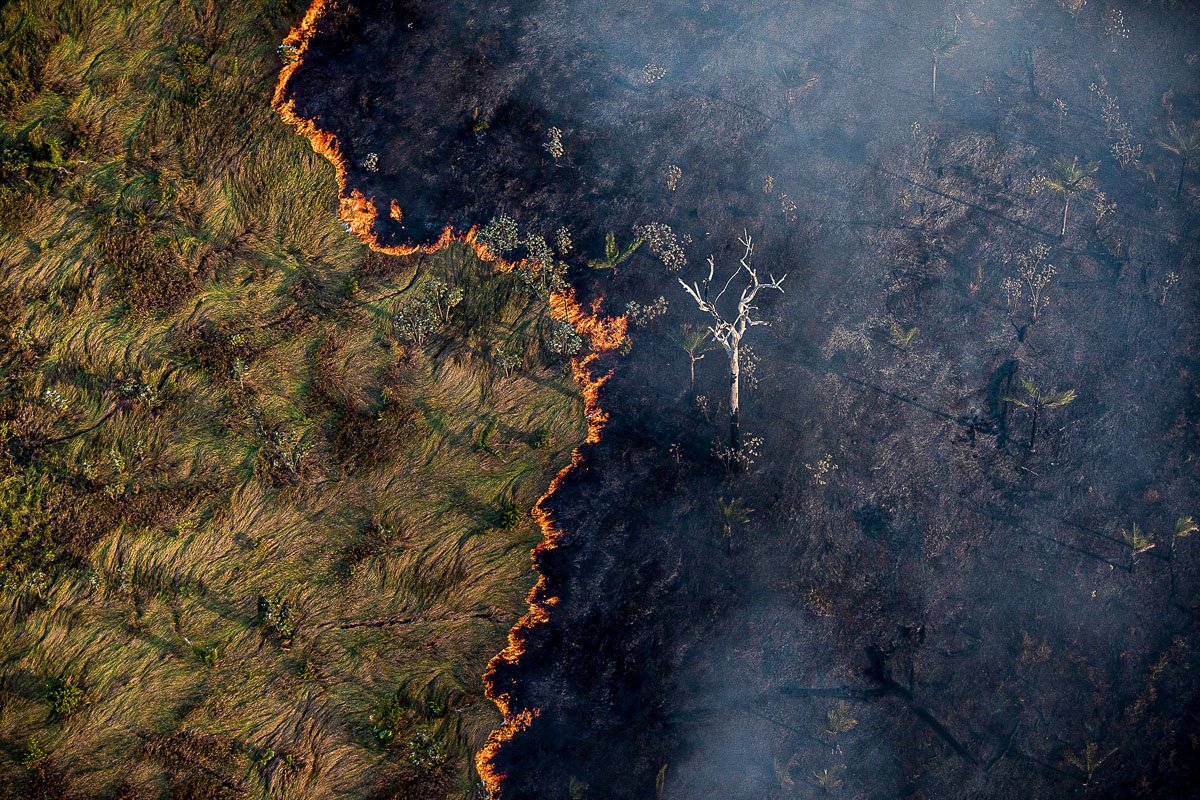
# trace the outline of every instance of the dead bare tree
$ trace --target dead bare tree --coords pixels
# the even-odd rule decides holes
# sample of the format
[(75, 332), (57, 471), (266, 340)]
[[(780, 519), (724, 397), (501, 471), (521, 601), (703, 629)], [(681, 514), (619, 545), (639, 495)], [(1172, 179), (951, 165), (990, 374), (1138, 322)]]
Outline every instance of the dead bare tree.
[[(699, 309), (713, 317), (709, 329), (715, 341), (720, 344), (728, 356), (730, 372), (730, 447), (735, 451), (740, 449), (739, 413), (740, 409), (739, 395), (741, 366), (740, 361), (741, 342), (748, 328), (770, 324), (756, 316), (758, 309), (754, 302), (760, 291), (768, 289), (783, 292), (782, 284), (787, 274), (778, 279), (769, 274), (769, 281), (763, 281), (752, 266), (753, 246), (752, 238), (746, 231), (739, 239), (745, 250), (739, 262), (740, 266), (733, 271), (718, 294), (710, 300), (709, 293), (715, 273), (714, 259), (710, 256), (707, 261), (709, 268), (708, 278), (701, 282), (689, 284), (679, 278), (681, 285), (697, 304)], [(720, 301), (743, 269), (750, 281), (742, 290), (731, 318), (719, 308)]]

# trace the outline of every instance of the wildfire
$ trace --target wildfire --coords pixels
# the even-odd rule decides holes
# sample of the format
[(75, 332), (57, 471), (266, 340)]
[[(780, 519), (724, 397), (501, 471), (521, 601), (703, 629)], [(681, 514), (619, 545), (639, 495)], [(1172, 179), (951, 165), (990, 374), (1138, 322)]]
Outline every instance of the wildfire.
[(550, 309), (552, 317), (568, 321), (581, 336), (586, 336), (593, 350), (597, 352), (603, 352), (616, 349), (626, 340), (627, 330), (627, 321), (624, 316), (610, 317), (602, 317), (600, 313), (601, 297), (593, 301), (590, 311), (584, 308), (578, 301), (572, 288), (564, 291), (555, 293), (550, 297)]
[[(302, 20), (287, 34), (283, 43), (290, 56), (280, 72), (272, 103), (284, 122), (309, 141), (313, 149), (333, 164), (339, 189), (339, 215), (348, 230), (375, 251), (398, 256), (437, 252), (456, 240), (472, 248), (479, 259), (506, 273), (521, 265), (501, 259), (479, 240), (476, 226), (459, 235), (448, 225), (437, 240), (430, 244), (383, 245), (374, 233), (379, 214), (377, 203), (357, 189), (348, 189), (348, 168), (336, 137), (297, 113), (294, 101), (286, 99), (287, 86), (301, 63), (323, 14), (333, 5), (329, 0), (313, 0)], [(539, 573), (537, 581), (527, 596), (528, 609), (508, 633), (506, 647), (491, 660), (483, 676), (485, 695), (496, 704), (503, 718), (502, 725), (491, 733), (475, 759), (477, 771), (490, 797), (500, 797), (504, 775), (494, 765), (495, 756), (505, 743), (530, 726), (540, 712), (538, 708), (514, 709), (511, 696), (495, 686), (497, 667), (516, 663), (525, 652), (529, 630), (546, 623), (559, 598), (549, 594), (545, 576)], [(588, 427), (585, 444), (596, 443), (609, 415), (600, 407), (600, 390), (611, 376), (611, 372), (596, 377), (591, 368), (601, 353), (617, 349), (626, 341), (627, 323), (625, 316), (607, 317), (600, 313), (602, 298), (594, 300), (589, 309), (579, 302), (573, 289), (552, 293), (549, 300), (551, 317), (567, 321), (591, 345), (592, 353), (571, 360), (572, 375), (581, 390)], [(535, 568), (540, 554), (558, 547), (561, 534), (545, 505), (559, 488), (568, 474), (582, 462), (582, 451), (576, 447), (569, 462), (553, 479), (530, 513), (542, 531), (542, 540), (535, 546), (531, 555)], [(398, 223), (403, 221), (403, 209), (394, 198), (388, 205), (388, 218)]]

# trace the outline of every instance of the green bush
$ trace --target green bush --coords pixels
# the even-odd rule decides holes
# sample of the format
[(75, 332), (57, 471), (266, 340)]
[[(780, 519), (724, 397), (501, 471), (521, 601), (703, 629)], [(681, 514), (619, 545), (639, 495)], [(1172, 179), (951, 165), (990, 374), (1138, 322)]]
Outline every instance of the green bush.
[(70, 716), (82, 703), (84, 696), (83, 690), (77, 686), (68, 678), (54, 680), (51, 684), (47, 698), (52, 712), (56, 717), (63, 718)]
[(543, 427), (537, 430), (530, 441), (530, 446), (534, 449), (540, 450), (548, 448), (551, 443), (551, 434), (548, 428)]
[(48, 754), (41, 745), (37, 738), (31, 736), (28, 741), (26, 751), (21, 760), (22, 765), (28, 769), (35, 769), (48, 758)]
[(258, 601), (258, 607), (261, 625), (277, 634), (285, 646), (289, 644), (295, 633), (295, 612), (291, 605), (284, 595), (280, 593), (271, 598), (260, 594)]
[(379, 709), (369, 717), (372, 724), (372, 734), (381, 745), (386, 746), (390, 744), (401, 730), (409, 723), (411, 714), (398, 693), (392, 693)]
[(507, 532), (515, 530), (520, 524), (522, 513), (520, 508), (515, 501), (510, 499), (503, 502), (494, 510), (494, 527)]

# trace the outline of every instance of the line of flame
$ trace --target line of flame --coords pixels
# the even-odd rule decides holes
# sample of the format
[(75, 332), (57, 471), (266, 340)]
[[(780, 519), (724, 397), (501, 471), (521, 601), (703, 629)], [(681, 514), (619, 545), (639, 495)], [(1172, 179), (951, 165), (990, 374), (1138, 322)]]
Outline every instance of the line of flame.
[[(283, 121), (309, 142), (314, 150), (333, 164), (339, 189), (339, 215), (349, 231), (375, 251), (398, 256), (437, 252), (457, 240), (472, 248), (479, 259), (492, 264), (500, 271), (509, 271), (521, 265), (501, 259), (479, 240), (477, 226), (459, 235), (448, 225), (437, 240), (430, 244), (383, 245), (374, 233), (379, 211), (374, 201), (357, 189), (348, 189), (348, 167), (336, 136), (319, 128), (315, 121), (298, 115), (294, 101), (285, 97), (291, 80), (300, 65), (324, 13), (332, 7), (332, 0), (313, 0), (301, 21), (289, 31), (282, 44), (292, 50), (277, 80), (272, 105)], [(529, 630), (547, 622), (559, 598), (552, 596), (542, 573), (527, 596), (527, 610), (509, 632), (505, 648), (491, 659), (483, 676), (485, 695), (494, 702), (504, 718), (500, 727), (492, 731), (475, 758), (476, 769), (490, 798), (500, 798), (505, 774), (495, 766), (495, 756), (505, 743), (530, 726), (541, 710), (535, 708), (515, 709), (509, 693), (497, 690), (494, 677), (499, 666), (516, 663), (525, 652)], [(600, 406), (600, 390), (613, 374), (594, 375), (591, 367), (600, 354), (617, 349), (626, 341), (627, 319), (623, 316), (605, 317), (600, 312), (602, 298), (596, 298), (588, 309), (579, 302), (572, 288), (549, 295), (551, 317), (566, 321), (590, 344), (592, 352), (571, 360), (572, 375), (581, 391), (588, 428), (585, 444), (597, 443), (609, 415)], [(530, 513), (543, 533), (531, 556), (535, 569), (540, 554), (558, 547), (562, 534), (545, 506), (569, 474), (583, 461), (582, 449), (574, 448), (570, 462), (557, 473)], [(397, 223), (403, 220), (402, 206), (394, 199), (389, 202), (388, 216)]]

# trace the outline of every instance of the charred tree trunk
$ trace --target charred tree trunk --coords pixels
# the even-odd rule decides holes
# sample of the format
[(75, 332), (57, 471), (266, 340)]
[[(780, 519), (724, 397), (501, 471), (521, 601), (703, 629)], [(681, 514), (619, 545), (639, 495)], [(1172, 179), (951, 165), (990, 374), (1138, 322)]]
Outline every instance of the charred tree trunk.
[(1181, 196), (1185, 176), (1188, 164), (1188, 160), (1186, 157), (1181, 160), (1181, 166), (1177, 186), (1176, 199), (1178, 200)]

